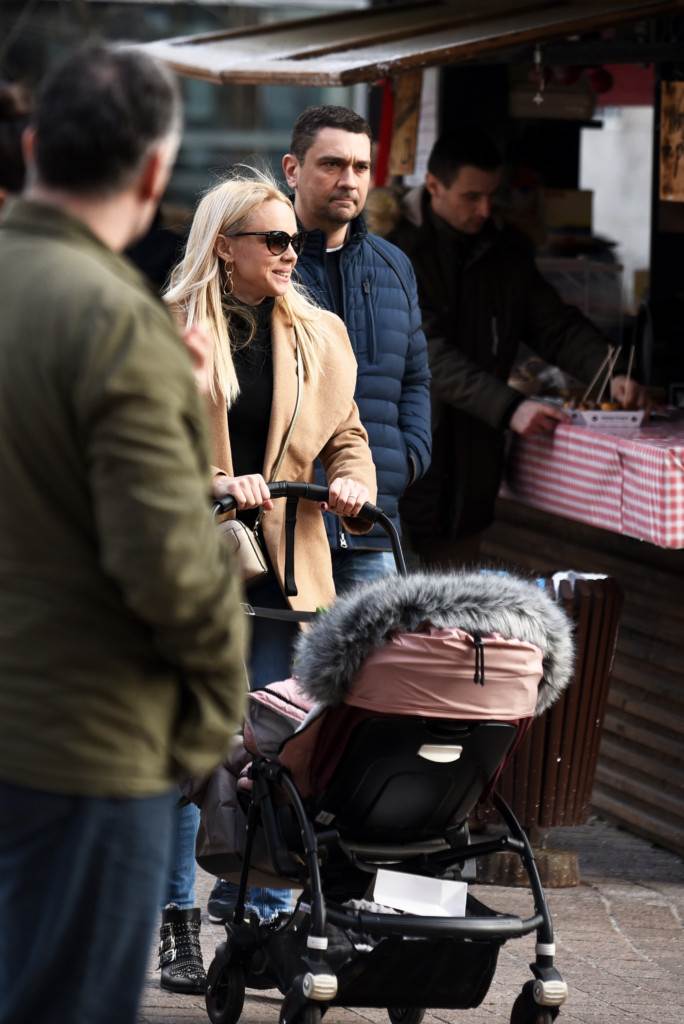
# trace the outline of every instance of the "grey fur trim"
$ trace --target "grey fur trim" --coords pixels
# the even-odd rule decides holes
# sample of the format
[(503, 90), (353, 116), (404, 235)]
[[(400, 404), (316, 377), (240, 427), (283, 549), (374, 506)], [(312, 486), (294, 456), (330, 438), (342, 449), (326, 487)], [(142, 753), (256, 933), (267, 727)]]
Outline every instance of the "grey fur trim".
[(438, 628), (456, 627), (470, 633), (497, 633), (507, 639), (515, 638), (533, 643), (542, 650), (544, 673), (534, 714), (539, 715), (558, 699), (571, 677), (574, 655), (571, 624), (566, 615), (538, 585), (514, 576), (489, 573), (463, 572), (444, 574), (413, 573), (405, 577), (386, 577), (358, 587), (348, 595), (338, 599), (331, 609), (319, 617), (297, 642), (293, 669), (305, 693), (314, 701), (330, 706), (340, 703), (365, 659), (393, 633), (399, 631), (414, 631), (426, 623)]

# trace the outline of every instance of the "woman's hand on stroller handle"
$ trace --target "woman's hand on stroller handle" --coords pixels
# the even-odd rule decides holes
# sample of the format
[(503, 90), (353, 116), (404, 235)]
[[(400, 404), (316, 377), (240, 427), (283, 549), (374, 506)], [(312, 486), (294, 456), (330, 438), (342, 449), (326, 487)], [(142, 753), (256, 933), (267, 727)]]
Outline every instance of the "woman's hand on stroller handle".
[[(252, 474), (234, 477), (223, 474), (215, 474), (212, 485), (212, 494), (218, 503), (224, 503), (219, 511), (226, 512), (235, 508), (243, 510), (261, 507), (265, 510), (271, 510), (273, 506), (268, 486), (261, 474)], [(232, 504), (224, 504), (231, 500)]]
[(360, 515), (362, 509), (367, 502), (369, 494), (368, 487), (350, 478), (337, 477), (328, 487), (328, 500), (321, 502), (322, 511), (330, 511), (342, 517), (356, 517)]
[[(265, 485), (270, 493), (269, 505), (263, 504), (264, 508), (271, 508), (273, 499), (292, 497), (307, 500), (314, 501), (322, 505), (330, 505), (330, 491), (328, 487), (308, 483), (277, 481)], [(233, 481), (245, 478), (236, 478), (216, 476), (214, 480), (213, 495), (215, 499), (214, 509), (215, 513), (222, 514), (233, 510), (239, 507), (231, 488), (221, 481)], [(342, 513), (349, 518), (362, 518), (370, 522), (375, 522), (385, 515), (381, 509), (366, 500), (360, 507), (358, 512), (354, 514), (347, 512)], [(361, 484), (354, 485), (361, 490)]]

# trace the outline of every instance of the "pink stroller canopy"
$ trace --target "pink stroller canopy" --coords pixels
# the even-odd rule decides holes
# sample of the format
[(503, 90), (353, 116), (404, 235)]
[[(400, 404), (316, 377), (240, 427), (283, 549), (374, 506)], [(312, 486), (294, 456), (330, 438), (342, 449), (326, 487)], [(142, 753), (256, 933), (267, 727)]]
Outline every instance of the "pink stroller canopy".
[[(570, 621), (546, 592), (534, 583), (510, 575), (470, 572), (437, 574), (414, 573), (404, 577), (387, 577), (362, 586), (341, 598), (298, 639), (293, 671), (305, 693), (316, 703), (331, 706), (357, 699), (360, 682), (372, 679), (370, 700), (385, 702), (385, 711), (391, 711), (402, 698), (396, 687), (411, 674), (413, 688), (419, 675), (426, 681), (424, 708), (434, 699), (449, 701), (453, 692), (449, 685), (464, 654), (475, 672), (476, 655), (484, 654), (484, 689), (496, 685), (518, 687), (518, 676), (536, 675), (538, 687), (535, 714), (539, 714), (556, 700), (571, 678), (573, 655)], [(508, 695), (503, 690), (486, 698), (482, 711), (491, 717), (494, 706), (508, 717), (516, 717), (522, 693)], [(530, 659), (534, 647), (541, 653), (541, 669)], [(465, 694), (467, 701), (477, 703), (483, 695)], [(376, 698), (374, 688), (382, 682), (384, 695)], [(472, 638), (482, 638), (482, 647), (477, 651)], [(436, 694), (426, 688), (446, 686)], [(465, 665), (463, 679), (469, 673)]]
[[(541, 712), (558, 697), (569, 680), (572, 668), (572, 644), (568, 620), (547, 594), (526, 580), (473, 573), (392, 577), (360, 587), (320, 616), (299, 642), (295, 664), (296, 678), (250, 694), (250, 745), (255, 751), (275, 756), (290, 769), (304, 796), (321, 782), (311, 777), (336, 762), (354, 726), (367, 715), (393, 715), (463, 720), (490, 720), (520, 723)], [(273, 716), (281, 715), (273, 702), (281, 687), (286, 724), (273, 732)]]
[(425, 632), (396, 634), (383, 646), (373, 651), (355, 676), (345, 702), (349, 705), (383, 713), (445, 718), (516, 720), (533, 716), (542, 674), (542, 654), (540, 649), (531, 643), (494, 636), (481, 638), (485, 681), (482, 686), (475, 683), (473, 637), (459, 629), (438, 629), (430, 626)]
[[(303, 794), (309, 794), (328, 777), (342, 751), (342, 746), (357, 723), (369, 715), (396, 715), (461, 720), (497, 720), (517, 723), (533, 716), (542, 672), (542, 653), (534, 644), (497, 637), (482, 638), (486, 684), (475, 683), (473, 637), (459, 629), (436, 629), (432, 627), (422, 633), (399, 633), (368, 657), (354, 679), (341, 708), (320, 708), (282, 746), (279, 759), (292, 773)], [(316, 749), (324, 738), (326, 751)]]

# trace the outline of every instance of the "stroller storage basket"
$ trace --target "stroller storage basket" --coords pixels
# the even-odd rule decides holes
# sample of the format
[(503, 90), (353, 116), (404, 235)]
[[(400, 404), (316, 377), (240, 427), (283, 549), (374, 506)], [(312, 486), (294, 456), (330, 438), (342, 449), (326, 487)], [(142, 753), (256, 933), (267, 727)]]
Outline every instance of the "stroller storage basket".
[[(326, 930), (328, 942), (328, 962), (338, 977), (338, 992), (331, 1002), (335, 1005), (385, 1007), (391, 1004), (409, 1007), (424, 1005), (426, 991), (430, 994), (430, 1007), (464, 1009), (478, 1006), (488, 991), (496, 967), (500, 946), (504, 940), (481, 938), (477, 940), (449, 939), (437, 937), (408, 941), (400, 934), (374, 938), (366, 932), (339, 926), (335, 923), (337, 915), (331, 914)], [(306, 928), (298, 931), (298, 943), (287, 940), (285, 931), (275, 935), (269, 944), (269, 958), (279, 986), (285, 990), (306, 955)], [(481, 918), (496, 917), (493, 911), (469, 895), (467, 912)], [(458, 964), (458, 973), (455, 979), (454, 964)]]

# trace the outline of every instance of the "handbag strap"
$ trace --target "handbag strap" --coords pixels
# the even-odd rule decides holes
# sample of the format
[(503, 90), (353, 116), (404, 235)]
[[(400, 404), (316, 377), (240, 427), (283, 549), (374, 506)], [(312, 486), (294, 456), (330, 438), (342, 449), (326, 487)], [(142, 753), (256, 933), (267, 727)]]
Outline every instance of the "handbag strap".
[[(298, 592), (294, 574), (294, 557), (297, 498), (286, 498), (285, 534), (285, 569), (284, 588), (286, 596), (296, 596)], [(271, 476), (273, 480), (277, 479), (301, 409), (304, 371), (303, 361), (299, 344), (295, 336), (297, 388), (295, 408)], [(248, 615), (280, 621), (297, 622), (311, 621), (316, 617), (316, 612), (301, 612), (252, 606), (251, 604), (243, 603), (242, 607)], [(263, 507), (259, 511), (254, 528), (254, 536), (258, 537), (263, 511)]]
[[(284, 439), (277, 459), (272, 471), (271, 476), (271, 480), (278, 480), (282, 463), (291, 439), (294, 428), (300, 412), (302, 402), (303, 380), (303, 360), (301, 354), (300, 347), (295, 337), (297, 388), (296, 402), (294, 412)], [(264, 509), (260, 509), (257, 519), (255, 530), (259, 526)]]
[[(297, 397), (295, 401), (295, 409), (282, 445), (281, 450), (270, 475), (271, 480), (277, 480), (286, 453), (302, 406), (302, 390), (304, 378), (304, 363), (297, 339), (295, 337), (295, 353), (297, 361)], [(258, 538), (263, 512), (262, 508), (258, 511), (254, 528), (254, 536)], [(286, 534), (286, 559), (288, 543)], [(297, 593), (296, 587), (292, 596)], [(294, 545), (294, 535), (292, 541)]]
[[(297, 596), (298, 592), (295, 579), (294, 568), (295, 533), (298, 499), (289, 496), (286, 500), (285, 527), (285, 548), (284, 591), (286, 597)], [(301, 409), (304, 371), (303, 361), (299, 344), (295, 336), (297, 388), (295, 408), (277, 459), (271, 474), (271, 479), (278, 480), (281, 466), (292, 436)], [(280, 610), (264, 608), (256, 608), (246, 604), (247, 613), (259, 617), (285, 621), (306, 622), (315, 617), (315, 613), (300, 613), (289, 610)], [(254, 532), (257, 537), (264, 509), (260, 509), (254, 528)]]

